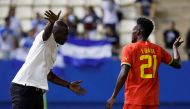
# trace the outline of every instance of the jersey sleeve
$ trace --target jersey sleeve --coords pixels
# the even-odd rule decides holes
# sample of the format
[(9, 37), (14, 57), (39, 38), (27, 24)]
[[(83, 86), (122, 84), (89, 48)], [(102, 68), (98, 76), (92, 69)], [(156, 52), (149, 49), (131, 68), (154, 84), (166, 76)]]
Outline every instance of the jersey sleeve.
[(161, 61), (166, 64), (171, 64), (173, 61), (173, 59), (169, 53), (163, 49), (162, 50), (161, 54), (162, 56)]
[(130, 66), (132, 65), (132, 52), (131, 47), (127, 46), (126, 46), (122, 49), (121, 58), (121, 65), (126, 64)]

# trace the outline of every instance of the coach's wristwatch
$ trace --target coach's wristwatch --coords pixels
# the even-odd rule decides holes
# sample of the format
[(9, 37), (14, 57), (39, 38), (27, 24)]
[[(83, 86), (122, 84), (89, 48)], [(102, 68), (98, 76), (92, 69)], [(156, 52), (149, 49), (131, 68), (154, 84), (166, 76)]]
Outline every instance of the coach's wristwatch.
[(71, 83), (69, 81), (68, 84), (67, 83), (66, 88), (68, 88), (69, 90)]

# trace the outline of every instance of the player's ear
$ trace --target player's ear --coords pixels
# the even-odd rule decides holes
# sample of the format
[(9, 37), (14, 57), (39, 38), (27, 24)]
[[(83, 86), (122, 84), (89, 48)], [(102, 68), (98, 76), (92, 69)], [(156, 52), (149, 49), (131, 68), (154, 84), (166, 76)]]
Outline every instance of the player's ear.
[(138, 31), (138, 35), (142, 35), (143, 33), (143, 29), (139, 28)]
[(141, 34), (141, 30), (140, 26), (137, 25), (136, 28), (136, 34), (139, 35)]
[(141, 30), (139, 29), (137, 29), (136, 34), (138, 35), (142, 34)]

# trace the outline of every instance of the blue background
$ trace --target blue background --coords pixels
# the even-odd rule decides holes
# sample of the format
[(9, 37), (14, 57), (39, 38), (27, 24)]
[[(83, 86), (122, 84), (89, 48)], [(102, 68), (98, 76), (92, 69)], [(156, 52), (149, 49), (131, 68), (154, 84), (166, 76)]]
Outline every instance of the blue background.
[[(109, 60), (96, 67), (77, 67), (67, 64), (65, 68), (55, 68), (54, 70), (58, 76), (68, 81), (83, 80), (82, 86), (88, 90), (87, 95), (83, 96), (78, 96), (74, 94), (67, 89), (56, 85), (49, 82), (49, 90), (47, 93), (48, 109), (63, 109), (61, 108), (69, 109), (75, 109), (77, 104), (77, 106), (81, 106), (76, 108), (86, 109), (104, 109), (105, 104), (107, 100), (111, 94), (114, 88), (117, 77), (120, 70), (120, 60)], [(182, 69), (174, 69), (170, 67), (162, 64), (159, 70), (160, 84), (160, 100), (161, 104), (169, 106), (165, 107), (160, 106), (161, 109), (169, 109), (169, 107), (176, 106), (171, 109), (190, 109), (190, 84), (189, 86), (190, 81), (189, 77), (190, 69), (190, 62), (182, 62)], [(18, 61), (14, 60), (6, 61), (1, 60), (0, 63), (0, 69), (1, 67), (0, 74), (0, 109), (10, 109), (10, 100), (9, 89), (11, 81), (14, 77), (21, 66), (23, 62)], [(119, 109), (122, 107), (123, 99), (123, 88), (117, 98), (117, 102), (115, 108)], [(185, 106), (177, 108), (176, 104)]]

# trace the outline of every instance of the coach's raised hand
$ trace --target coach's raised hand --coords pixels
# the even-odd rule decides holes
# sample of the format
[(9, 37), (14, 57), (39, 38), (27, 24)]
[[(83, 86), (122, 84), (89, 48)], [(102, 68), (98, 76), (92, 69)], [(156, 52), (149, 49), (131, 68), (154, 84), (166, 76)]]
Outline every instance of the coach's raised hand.
[(45, 11), (44, 15), (46, 16), (43, 18), (51, 22), (52, 23), (53, 23), (58, 20), (61, 13), (61, 10), (57, 15), (50, 10), (49, 11)]
[(47, 41), (45, 40), (49, 39), (50, 35), (51, 37), (53, 27), (55, 22), (58, 20), (61, 13), (61, 10), (57, 15), (55, 14), (50, 10), (49, 11), (45, 11), (44, 15), (45, 15), (44, 19), (48, 20), (50, 22), (47, 23), (45, 28), (44, 31), (42, 38), (43, 38), (43, 41)]
[(79, 85), (82, 81), (83, 80), (81, 80), (77, 81), (71, 82), (70, 86), (69, 84), (69, 89), (78, 95), (84, 95), (88, 92), (86, 90)]

